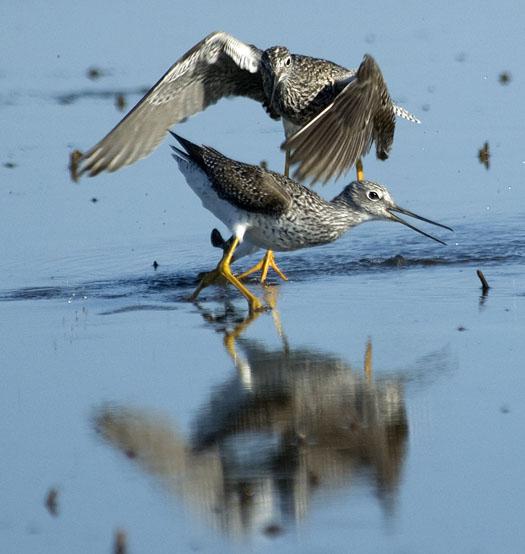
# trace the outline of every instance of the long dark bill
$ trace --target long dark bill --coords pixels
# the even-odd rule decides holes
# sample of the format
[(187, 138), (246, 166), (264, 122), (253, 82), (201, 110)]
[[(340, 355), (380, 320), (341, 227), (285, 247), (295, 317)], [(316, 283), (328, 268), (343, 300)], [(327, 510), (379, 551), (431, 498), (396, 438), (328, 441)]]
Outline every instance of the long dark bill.
[(431, 224), (448, 230), (453, 232), (453, 229), (445, 225), (435, 222), (431, 220), (418, 215), (408, 210), (398, 207), (388, 208), (388, 210), (393, 220), (398, 222), (427, 237), (441, 244), (445, 245), (447, 244), (443, 241), (419, 229), (391, 212), (397, 212)]

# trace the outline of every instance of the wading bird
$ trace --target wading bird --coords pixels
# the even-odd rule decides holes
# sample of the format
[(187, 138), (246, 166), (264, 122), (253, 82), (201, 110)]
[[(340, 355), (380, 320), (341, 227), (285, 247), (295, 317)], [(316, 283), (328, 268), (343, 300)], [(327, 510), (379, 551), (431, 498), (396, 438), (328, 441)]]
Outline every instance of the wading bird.
[(251, 312), (263, 309), (262, 304), (240, 281), (231, 271), (230, 264), (239, 243), (246, 241), (254, 247), (279, 251), (288, 251), (330, 243), (338, 239), (343, 233), (361, 223), (372, 220), (396, 221), (440, 243), (445, 243), (408, 223), (395, 214), (401, 213), (449, 230), (447, 226), (437, 223), (398, 206), (384, 186), (367, 180), (350, 182), (332, 201), (326, 201), (315, 192), (290, 178), (278, 173), (230, 159), (212, 148), (197, 145), (177, 135), (172, 133), (183, 149), (173, 146), (174, 156), (188, 184), (199, 197), (205, 207), (226, 225), (233, 233), (233, 237), (216, 269), (205, 274), (190, 299), (195, 299), (203, 288), (213, 283), (221, 276), (235, 286), (246, 298)]

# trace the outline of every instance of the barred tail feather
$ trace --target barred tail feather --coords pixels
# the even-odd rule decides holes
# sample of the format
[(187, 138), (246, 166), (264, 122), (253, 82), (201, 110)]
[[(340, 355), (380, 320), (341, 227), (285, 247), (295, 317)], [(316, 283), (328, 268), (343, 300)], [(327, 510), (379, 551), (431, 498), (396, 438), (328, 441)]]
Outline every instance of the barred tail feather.
[(420, 124), (422, 122), (412, 114), (409, 112), (404, 108), (398, 105), (394, 104), (393, 107), (395, 115), (398, 117), (405, 119), (414, 123)]

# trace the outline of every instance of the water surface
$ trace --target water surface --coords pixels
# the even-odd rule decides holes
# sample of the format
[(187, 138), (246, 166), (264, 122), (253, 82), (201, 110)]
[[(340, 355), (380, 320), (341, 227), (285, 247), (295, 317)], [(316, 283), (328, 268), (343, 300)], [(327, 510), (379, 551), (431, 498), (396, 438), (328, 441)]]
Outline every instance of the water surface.
[[(3, 552), (109, 552), (118, 529), (124, 531), (131, 552), (255, 551), (306, 552), (518, 552), (524, 549), (523, 409), (525, 210), (522, 108), (523, 10), (516, 3), (464, 3), (452, 12), (435, 3), (377, 3), (358, 10), (342, 2), (329, 6), (316, 2), (300, 10), (295, 2), (235, 4), (219, 8), (207, 1), (190, 7), (162, 1), (149, 10), (138, 2), (42, 5), (33, 2), (3, 7), (5, 56), (0, 64), (0, 115), (2, 119), (0, 181), (2, 387), (0, 395), (1, 462), (0, 544)], [(151, 157), (125, 170), (72, 184), (66, 167), (70, 150), (90, 147), (119, 120), (118, 94), (131, 106), (178, 56), (211, 31), (222, 29), (261, 47), (284, 43), (296, 52), (320, 56), (354, 68), (366, 51), (374, 55), (383, 69), (393, 97), (424, 121), (419, 127), (400, 120), (390, 160), (365, 159), (366, 177), (386, 184), (399, 204), (454, 228), (454, 234), (438, 231), (448, 246), (437, 245), (397, 224), (364, 224), (330, 246), (277, 256), (290, 281), (263, 288), (253, 282), (248, 286), (275, 309), (250, 321), (243, 298), (218, 286), (205, 290), (198, 305), (186, 302), (200, 272), (214, 266), (220, 253), (209, 244), (209, 233), (219, 223), (201, 207), (170, 158), (167, 140)], [(225, 101), (176, 128), (184, 137), (211, 145), (234, 158), (281, 169), (283, 161), (278, 148), (283, 131), (254, 102)], [(475, 272), (482, 268), (492, 288), (484, 296)], [(488, 170), (477, 157), (486, 140), (491, 152)], [(343, 180), (319, 191), (328, 198), (339, 193)], [(46, 506), (46, 496), (56, 489), (56, 516)]]

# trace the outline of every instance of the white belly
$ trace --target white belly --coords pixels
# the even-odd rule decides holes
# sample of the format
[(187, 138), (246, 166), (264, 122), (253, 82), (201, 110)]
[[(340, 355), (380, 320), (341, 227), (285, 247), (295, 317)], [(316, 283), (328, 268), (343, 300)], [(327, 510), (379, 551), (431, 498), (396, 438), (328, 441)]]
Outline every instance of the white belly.
[(175, 157), (181, 171), (185, 177), (188, 184), (201, 200), (204, 207), (212, 213), (230, 229), (235, 236), (242, 240), (247, 227), (247, 222), (241, 210), (236, 209), (233, 205), (219, 197), (214, 190), (206, 174), (197, 166), (193, 163), (178, 157)]

